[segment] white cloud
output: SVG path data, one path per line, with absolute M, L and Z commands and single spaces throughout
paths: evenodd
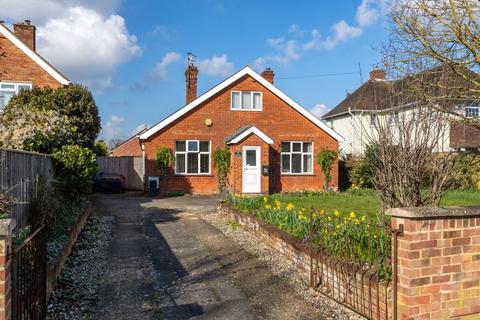
M 118 65 L 132 58 L 141 54 L 141 50 L 136 43 L 136 37 L 129 34 L 122 16 L 112 15 L 106 18 L 94 10 L 81 7 L 68 8 L 68 15 L 60 18 L 49 19 L 45 25 L 38 28 L 38 51 L 56 66 L 75 81 L 80 81 L 92 86 L 96 89 L 100 89 L 110 82 L 109 79 Z
M 121 127 L 122 123 L 126 120 L 123 117 L 115 115 L 112 115 L 108 121 L 102 126 L 102 131 L 100 135 L 104 140 L 108 142 L 114 139 L 118 138 L 122 138 L 124 135 L 124 130 L 122 126 Z
M 228 61 L 228 58 L 226 54 L 219 56 L 215 55 L 211 58 L 198 61 L 197 65 L 199 69 L 199 71 L 211 76 L 223 76 L 223 77 L 231 75 L 234 72 L 235 68 L 233 63 Z
M 329 50 L 334 48 L 338 45 L 347 41 L 358 37 L 362 35 L 365 28 L 378 21 L 381 17 L 386 16 L 388 1 L 394 0 L 362 0 L 356 11 L 355 24 L 350 24 L 344 20 L 340 20 L 331 26 L 331 34 L 323 38 L 318 29 L 313 29 L 310 34 L 310 38 L 303 43 L 297 39 L 290 39 L 286 37 L 271 38 L 267 39 L 267 44 L 274 50 L 275 54 L 261 56 L 255 60 L 254 65 L 258 68 L 264 67 L 269 62 L 287 64 L 293 61 L 300 59 L 302 55 L 311 50 Z M 287 31 L 287 35 L 298 37 L 304 35 L 304 31 L 299 28 L 297 24 L 292 24 Z
M 161 80 L 165 80 L 166 79 L 168 74 L 168 70 L 167 69 L 170 64 L 180 61 L 181 57 L 182 56 L 178 53 L 174 52 L 169 52 L 164 55 L 164 56 L 161 61 L 155 66 L 154 70 L 151 75 L 152 77 L 157 78 Z
M 156 25 L 153 30 L 150 34 L 150 35 L 158 37 L 164 40 L 170 40 L 172 37 L 172 33 L 166 26 L 160 25 Z
M 293 24 L 289 27 L 288 32 L 290 34 L 292 34 L 297 36 L 300 37 L 304 35 L 304 31 L 296 24 Z
M 343 20 L 339 21 L 339 22 L 332 26 L 333 34 L 332 36 L 327 37 L 323 44 L 326 49 L 331 49 L 338 45 L 338 44 L 354 38 L 358 37 L 362 34 L 363 30 L 359 27 L 350 26 L 348 23 Z
M 330 110 L 331 108 L 324 104 L 316 104 L 315 106 L 309 109 L 309 110 L 312 114 L 318 118 L 320 118 Z
M 149 128 L 150 126 L 150 125 L 143 123 L 145 124 L 141 124 L 136 127 L 132 130 L 131 135 L 135 135 L 144 130 L 145 129 Z
M 37 51 L 69 78 L 75 82 L 81 82 L 96 90 L 101 90 L 111 86 L 111 79 L 117 67 L 121 64 L 141 54 L 141 50 L 137 43 L 136 37 L 128 32 L 124 18 L 114 13 L 119 7 L 120 0 L 105 0 L 101 1 L 93 0 L 24 0 L 21 6 L 14 0 L 0 0 L 0 12 L 4 13 L 6 18 L 14 22 L 19 20 L 30 19 L 37 27 Z
M 387 2 L 389 0 L 363 0 L 357 9 L 356 20 L 359 26 L 364 27 L 370 26 L 383 16 L 386 15 L 387 9 L 388 11 Z

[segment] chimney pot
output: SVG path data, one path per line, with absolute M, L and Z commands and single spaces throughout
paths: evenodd
M 14 24 L 13 27 L 13 32 L 15 36 L 19 39 L 28 47 L 35 52 L 36 48 L 36 27 L 33 25 L 31 25 L 30 20 L 26 20 L 23 22 L 19 22 Z
M 266 68 L 260 75 L 272 84 L 274 84 L 274 78 L 275 74 L 274 74 L 273 70 L 270 69 L 272 68 Z
M 386 75 L 386 73 L 384 70 L 380 69 L 376 66 L 371 72 L 370 70 L 370 80 L 374 81 L 377 80 L 384 80 Z
M 185 70 L 186 86 L 186 104 L 188 104 L 197 98 L 197 88 L 198 68 L 194 65 L 192 64 L 188 64 L 186 72 Z

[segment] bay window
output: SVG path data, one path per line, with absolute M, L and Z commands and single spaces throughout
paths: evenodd
M 281 142 L 281 170 L 282 174 L 313 174 L 313 143 L 311 142 L 283 141 L 285 142 Z
M 175 142 L 175 174 L 210 174 L 210 141 L 192 140 L 179 140 Z
M 246 91 L 231 91 L 231 110 L 245 110 L 262 111 L 262 92 Z

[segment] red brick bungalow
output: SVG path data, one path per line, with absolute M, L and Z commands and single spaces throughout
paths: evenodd
M 191 64 L 185 72 L 187 104 L 182 108 L 141 134 L 139 138 L 145 159 L 145 172 L 146 182 L 159 176 L 159 172 L 155 166 L 155 157 L 158 147 L 167 147 L 172 149 L 175 155 L 175 165 L 169 185 L 169 191 L 174 191 L 203 194 L 210 194 L 218 192 L 218 179 L 212 156 L 214 151 L 226 145 L 230 146 L 232 166 L 229 179 L 229 190 L 235 193 L 269 193 L 310 189 L 321 189 L 323 181 L 321 170 L 315 159 L 317 153 L 324 148 L 338 151 L 338 142 L 344 138 L 274 86 L 274 72 L 268 68 L 260 75 L 249 67 L 245 67 L 199 97 L 196 94 L 198 69 Z M 332 171 L 332 187 L 338 186 L 338 165 Z
M 0 112 L 12 96 L 22 90 L 26 90 L 30 89 L 34 86 L 56 88 L 61 86 L 70 84 L 70 81 L 36 52 L 36 28 L 27 21 L 13 24 L 13 32 L 5 25 L 0 22 Z

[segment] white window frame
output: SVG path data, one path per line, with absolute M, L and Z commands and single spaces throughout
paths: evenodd
M 230 102 L 230 106 L 231 110 L 236 111 L 243 111 L 258 112 L 263 111 L 263 92 L 259 91 L 250 91 L 247 90 L 243 91 L 239 91 L 233 90 L 231 91 Z M 247 109 L 243 109 L 243 93 L 246 93 L 244 92 L 249 92 L 250 94 L 250 104 L 251 108 Z M 237 92 L 240 96 L 240 108 L 234 108 L 233 103 L 233 94 Z M 260 94 L 260 108 L 258 109 L 253 109 L 254 94 Z
M 464 113 L 465 117 L 472 118 L 479 118 L 480 116 L 480 106 L 466 106 L 464 109 Z M 467 109 L 476 110 L 477 112 L 477 116 L 469 115 Z
M 192 175 L 196 176 L 197 175 L 211 175 L 211 140 L 193 140 L 191 139 L 187 140 L 183 140 L 179 139 L 180 140 L 175 140 L 175 150 L 174 154 L 175 158 L 175 164 L 177 161 L 177 154 L 185 154 L 185 162 L 184 164 L 185 172 L 178 172 L 176 164 L 175 165 L 175 175 L 189 176 Z M 187 173 L 188 163 L 188 153 L 197 153 L 198 157 L 198 173 Z M 201 164 L 201 154 L 208 154 L 209 158 L 208 168 L 208 172 L 200 172 Z M 185 151 L 176 151 L 176 141 L 185 141 Z M 188 146 L 189 142 L 197 142 L 198 150 L 196 152 L 188 150 Z M 200 151 L 200 142 L 204 142 L 206 141 L 209 143 L 209 151 Z
M 18 82 L 0 81 L 0 96 L 1 96 L 3 92 L 13 93 L 15 95 L 19 93 L 20 91 L 19 87 L 24 86 L 26 86 L 30 88 L 27 90 L 31 90 L 32 88 L 32 83 Z M 10 89 L 11 88 L 7 89 L 2 88 L 2 85 L 13 85 L 14 87 Z M 0 114 L 3 110 L 4 106 L 0 106 Z
M 377 123 L 377 114 L 373 113 L 369 114 L 369 123 L 370 127 L 375 127 Z
M 280 171 L 281 175 L 314 175 L 314 141 L 281 141 L 280 146 Z M 301 171 L 303 172 L 297 173 L 292 173 L 292 154 L 301 154 Z M 289 154 L 290 156 L 289 172 L 283 172 L 283 165 L 282 156 L 285 154 Z M 305 165 L 304 162 L 304 155 L 311 155 L 312 162 L 310 167 L 312 168 L 311 172 L 304 172 Z M 312 152 L 303 152 L 303 143 L 310 143 L 312 147 Z M 281 149 L 283 143 L 290 143 L 290 152 L 283 152 Z M 301 143 L 301 151 L 293 152 L 293 143 Z

